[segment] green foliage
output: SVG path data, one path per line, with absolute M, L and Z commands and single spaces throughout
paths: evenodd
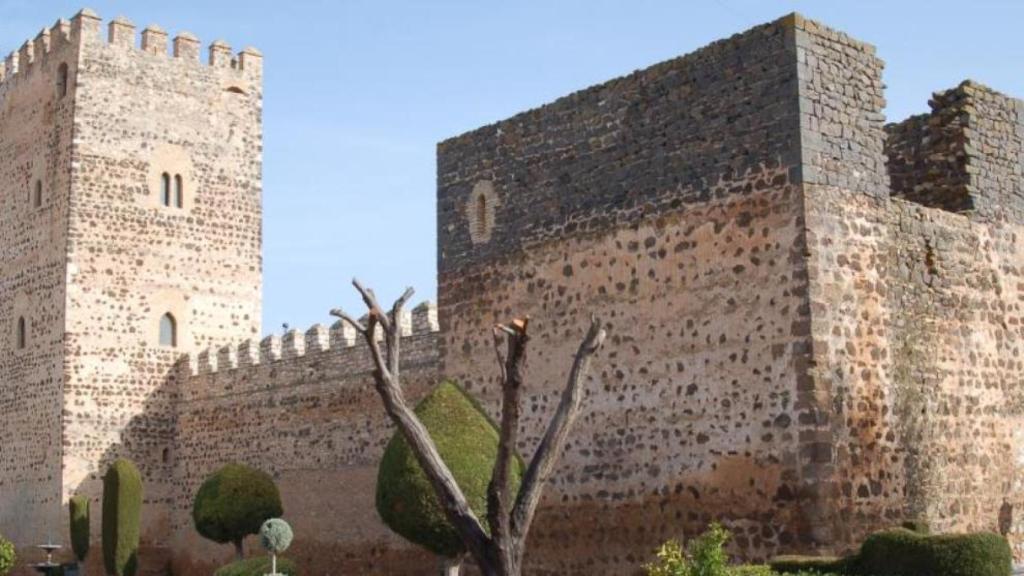
M 716 523 L 712 523 L 702 535 L 690 541 L 685 549 L 679 542 L 673 540 L 665 543 L 656 552 L 657 561 L 645 566 L 647 576 L 771 576 L 771 570 L 763 566 L 742 566 L 732 567 L 728 566 L 729 558 L 723 547 L 731 536 L 728 530 Z
M 472 398 L 454 383 L 445 381 L 434 390 L 416 407 L 415 412 L 430 434 L 442 459 L 450 469 L 476 515 L 484 519 L 487 509 L 487 490 L 497 453 L 499 433 L 495 424 Z M 430 483 L 405 439 L 399 432 L 387 444 L 378 472 L 376 506 L 383 521 L 395 532 L 408 540 L 444 557 L 454 557 L 464 553 L 464 547 L 458 535 L 446 519 Z M 524 466 L 518 456 L 510 473 L 509 490 L 517 495 Z
M 2 536 L 0 536 L 0 576 L 6 575 L 14 568 L 16 561 L 16 552 L 13 543 Z
M 1011 572 L 1012 556 L 1008 543 L 1002 536 L 992 533 L 983 533 L 939 535 L 926 535 L 901 528 L 877 533 L 868 537 L 862 546 L 857 563 L 857 573 L 875 576 L 1009 576 Z
M 802 572 L 821 573 L 844 573 L 848 571 L 850 561 L 844 558 L 824 556 L 783 555 L 772 559 L 769 563 L 770 568 L 777 573 L 786 574 L 798 574 Z
M 238 550 L 245 535 L 257 534 L 265 520 L 282 516 L 283 510 L 278 489 L 270 476 L 262 471 L 239 464 L 233 463 L 225 466 L 213 474 L 202 484 L 194 500 L 193 517 L 195 528 L 203 537 L 218 543 L 234 543 Z
M 81 495 L 77 495 L 70 498 L 69 502 L 70 536 L 73 551 L 79 562 L 84 562 L 88 553 L 90 544 L 90 501 L 88 497 Z
M 678 540 L 670 540 L 661 545 L 657 550 L 655 554 L 657 559 L 655 562 L 645 565 L 646 576 L 690 576 L 689 563 L 682 545 Z
M 215 572 L 213 576 L 263 576 L 271 573 L 271 559 L 268 557 L 253 557 L 247 559 L 238 561 L 222 567 Z M 298 572 L 293 561 L 283 558 L 277 558 L 277 573 L 289 576 L 296 576 Z
M 140 473 L 133 463 L 126 459 L 119 459 L 112 463 L 103 479 L 102 528 L 104 563 L 108 574 L 116 576 L 133 576 L 138 568 L 138 552 L 140 532 L 140 518 L 142 502 L 142 482 Z
M 732 535 L 718 523 L 712 523 L 707 531 L 697 538 L 691 541 L 688 548 L 692 566 L 691 576 L 726 576 L 728 563 L 728 557 L 724 549 L 725 544 Z
M 289 524 L 284 520 L 277 518 L 272 518 L 263 523 L 260 530 L 261 543 L 264 549 L 274 554 L 280 554 L 287 550 L 293 539 L 293 532 Z

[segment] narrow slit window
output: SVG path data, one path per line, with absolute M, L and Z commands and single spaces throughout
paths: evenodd
M 477 202 L 477 223 L 476 221 L 478 235 L 482 237 L 486 236 L 488 228 L 487 218 L 488 214 L 487 203 L 487 199 L 485 195 L 481 193 L 478 197 Z
M 177 347 L 177 326 L 174 317 L 169 312 L 161 317 L 159 329 L 160 327 L 159 341 L 161 346 L 170 347 Z
M 33 192 L 32 204 L 34 208 L 40 208 L 42 205 L 42 185 L 41 180 L 36 180 Z
M 57 77 L 57 94 L 58 98 L 62 98 L 66 96 L 68 91 L 68 66 L 66 63 L 62 63 L 58 68 Z
M 180 174 L 174 176 L 174 203 L 175 207 L 179 208 L 183 208 L 183 179 Z
M 171 179 L 170 174 L 164 172 L 161 176 L 161 201 L 164 206 L 171 206 Z
M 19 317 L 17 321 L 16 332 L 16 345 L 19 350 L 25 349 L 27 344 L 27 325 L 24 317 Z

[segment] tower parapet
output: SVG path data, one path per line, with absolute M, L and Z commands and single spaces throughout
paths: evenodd
M 30 73 L 32 69 L 55 53 L 69 46 L 79 47 L 88 43 L 98 43 L 154 56 L 163 56 L 202 65 L 200 39 L 188 32 L 180 32 L 173 40 L 173 51 L 169 53 L 168 34 L 159 25 L 151 24 L 141 32 L 141 44 L 137 44 L 136 25 L 126 17 L 119 16 L 108 22 L 106 35 L 102 35 L 102 20 L 92 9 L 84 8 L 70 20 L 59 19 L 51 28 L 43 28 L 34 38 L 26 40 L 18 49 L 7 54 L 0 69 L 0 98 L 16 84 L 18 79 Z M 209 46 L 207 63 L 209 67 L 236 71 L 241 76 L 257 81 L 262 75 L 262 53 L 250 46 L 234 54 L 229 44 L 222 40 L 216 40 Z

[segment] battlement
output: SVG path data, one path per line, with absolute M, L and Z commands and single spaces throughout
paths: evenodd
M 934 93 L 929 102 L 931 112 L 910 117 L 900 122 L 887 125 L 885 146 L 892 196 L 927 206 L 954 212 L 973 213 L 985 219 L 1024 218 L 1024 101 L 1010 97 L 977 82 L 966 80 L 954 88 Z
M 76 17 L 75 21 L 60 19 L 50 28 L 43 28 L 34 38 L 26 40 L 20 48 L 9 53 L 0 67 L 0 84 L 10 82 L 20 76 L 26 75 L 35 67 L 42 63 L 52 54 L 60 51 L 72 43 L 74 24 L 82 21 Z
M 66 47 L 80 47 L 87 44 L 104 44 L 115 48 L 137 52 L 141 55 L 171 58 L 201 66 L 201 41 L 194 35 L 186 31 L 179 32 L 170 43 L 168 33 L 162 28 L 154 24 L 147 26 L 138 36 L 135 24 L 124 16 L 118 16 L 108 23 L 105 35 L 102 31 L 102 20 L 92 9 L 84 8 L 70 20 L 59 19 L 51 28 L 43 28 L 35 38 L 27 40 L 20 48 L 8 54 L 0 71 L 0 95 L 20 78 L 25 76 L 53 54 L 62 52 Z M 234 54 L 232 48 L 224 40 L 215 40 L 208 46 L 206 64 L 211 68 L 233 70 L 244 76 L 258 77 L 262 75 L 262 52 L 250 46 Z
M 259 340 L 246 340 L 239 343 L 212 348 L 184 356 L 179 360 L 178 373 L 183 384 L 182 395 L 186 401 L 220 394 L 229 389 L 237 393 L 238 385 L 257 381 L 253 376 L 262 367 L 306 360 L 315 361 L 328 352 L 341 355 L 340 361 L 347 364 L 362 364 L 367 371 L 372 367 L 369 361 L 369 350 L 352 327 L 340 320 L 328 327 L 318 323 L 304 331 L 292 329 L 283 335 L 272 335 Z M 402 336 L 413 340 L 439 333 L 437 306 L 426 300 L 411 310 L 404 310 L 399 323 Z M 218 385 L 211 387 L 209 377 L 217 377 Z M 233 385 L 220 385 L 225 380 Z

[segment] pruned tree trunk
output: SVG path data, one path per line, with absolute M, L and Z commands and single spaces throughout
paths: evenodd
M 369 346 L 374 363 L 374 381 L 387 413 L 408 443 L 437 496 L 446 517 L 458 534 L 484 576 L 521 576 L 526 539 L 544 488 L 553 471 L 578 414 L 583 394 L 582 389 L 593 357 L 603 344 L 606 334 L 597 318 L 592 318 L 590 326 L 575 355 L 559 405 L 524 475 L 518 494 L 510 494 L 509 474 L 513 464 L 518 433 L 528 342 L 528 319 L 517 319 L 494 328 L 495 349 L 501 374 L 502 398 L 498 451 L 488 491 L 487 531 L 473 512 L 451 472 L 441 458 L 431 437 L 405 400 L 400 378 L 400 329 L 397 321 L 404 305 L 414 292 L 408 288 L 387 313 L 380 307 L 372 290 L 363 287 L 357 280 L 352 280 L 369 311 L 365 325 L 338 309 L 331 312 L 361 333 Z M 377 337 L 378 327 L 383 332 L 385 349 L 381 350 Z M 444 572 L 447 576 L 458 573 L 458 565 L 453 572 Z
M 441 565 L 441 576 L 459 576 L 460 574 L 463 560 L 460 556 L 459 558 L 443 558 Z
M 244 541 L 240 539 L 233 542 L 234 547 L 235 551 L 236 560 L 240 560 L 244 559 L 244 550 L 243 545 Z

